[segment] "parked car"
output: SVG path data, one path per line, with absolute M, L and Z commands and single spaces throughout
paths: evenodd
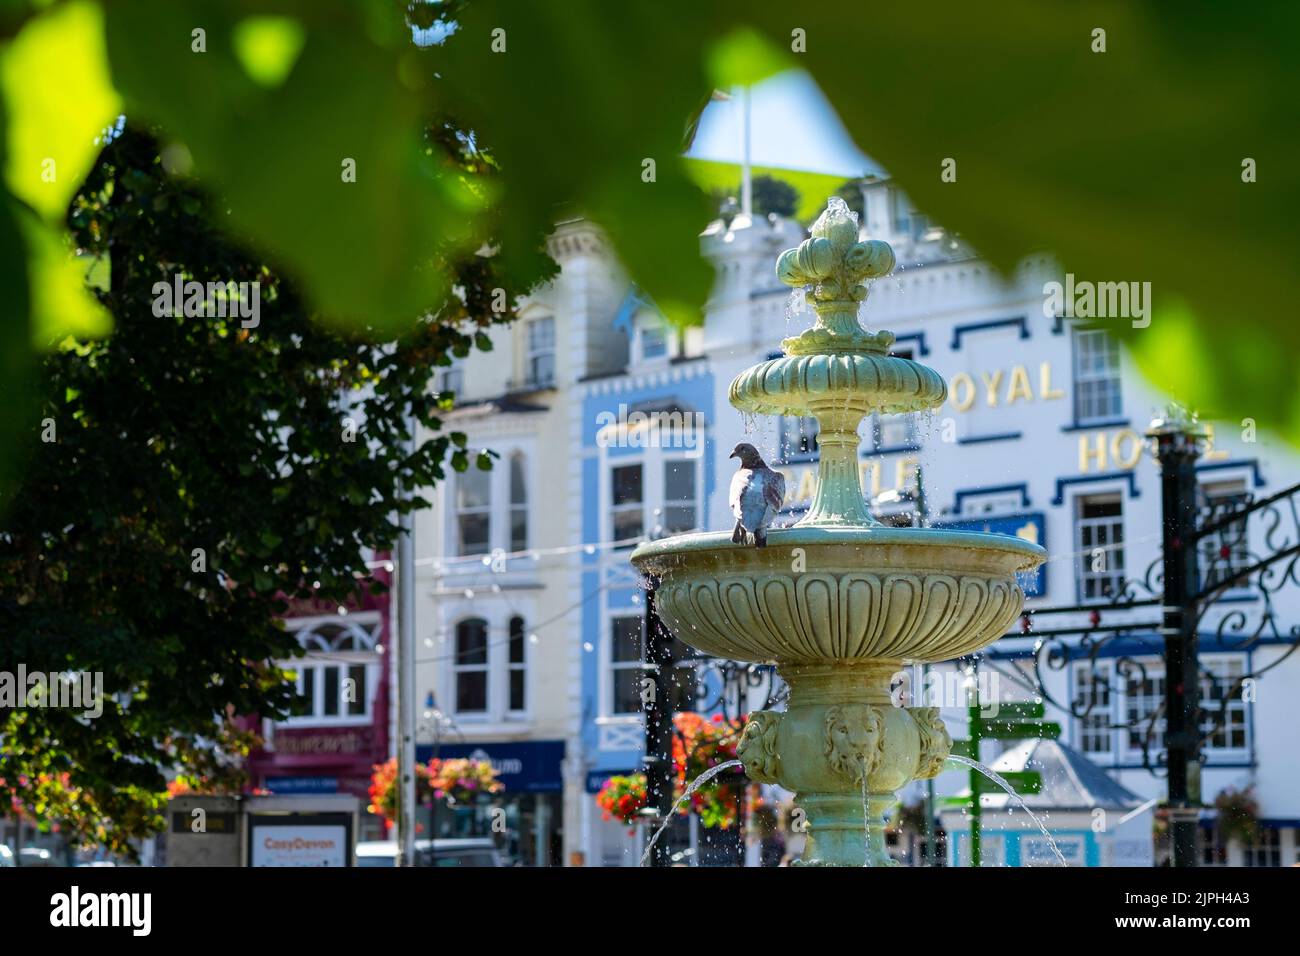
M 418 840 L 415 845 L 415 865 L 425 867 L 497 867 L 506 866 L 491 838 L 465 838 L 459 839 Z M 356 866 L 361 867 L 392 867 L 396 865 L 398 846 L 396 841 L 371 841 L 358 843 L 356 850 Z
M 18 851 L 18 865 L 25 867 L 54 867 L 59 865 L 50 850 L 34 847 L 25 847 Z
M 11 849 L 6 844 L 0 843 L 0 868 L 8 868 L 16 866 L 13 853 Z

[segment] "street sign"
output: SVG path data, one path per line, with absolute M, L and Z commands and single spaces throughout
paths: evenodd
M 975 761 L 979 759 L 979 744 L 982 739 L 1016 740 L 1023 739 L 1058 739 L 1062 729 L 1059 723 L 1044 721 L 1045 707 L 1042 702 L 994 702 L 981 706 L 977 694 L 967 707 L 970 733 L 969 739 L 953 741 L 951 754 Z M 969 795 L 945 798 L 942 802 L 945 806 L 962 807 L 968 811 L 970 822 L 970 854 L 971 866 L 981 866 L 981 795 L 1005 793 L 1002 787 L 973 768 L 969 772 Z M 1009 771 L 1000 774 L 1018 795 L 1040 794 L 1042 788 L 1041 774 L 1034 771 Z M 997 716 L 991 719 L 984 716 L 986 711 L 994 711 Z
M 987 705 L 985 709 L 997 711 L 989 718 L 994 720 L 1011 719 L 1041 719 L 1045 714 L 1045 705 L 1040 702 L 1021 702 L 1003 703 L 999 702 L 994 704 Z
M 1041 775 L 1035 771 L 1009 771 L 998 774 L 1007 781 L 1019 795 L 1028 795 L 1040 793 L 1042 788 Z M 997 783 L 981 774 L 973 779 L 979 794 L 1004 794 L 1005 790 Z
M 1033 738 L 1058 739 L 1061 733 L 1060 723 L 1048 722 L 995 720 L 983 722 L 981 728 L 981 737 L 988 739 L 1028 739 Z

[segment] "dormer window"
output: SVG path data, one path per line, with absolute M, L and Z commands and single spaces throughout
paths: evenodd
M 555 383 L 555 327 L 554 318 L 549 316 L 529 321 L 527 325 L 527 351 L 526 384 L 533 387 L 549 387 Z
M 650 360 L 665 357 L 668 352 L 668 340 L 666 327 L 659 323 L 648 323 L 641 326 L 640 335 L 642 360 Z
M 463 390 L 464 381 L 462 368 L 457 365 L 441 369 L 436 374 L 435 387 L 438 392 L 451 392 L 458 398 Z

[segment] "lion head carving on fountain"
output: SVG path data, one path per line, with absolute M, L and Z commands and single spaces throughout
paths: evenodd
M 746 724 L 737 748 L 737 757 L 743 762 L 746 774 L 754 781 L 762 783 L 779 783 L 780 763 L 777 748 L 777 733 L 781 717 L 779 713 L 760 711 L 751 715 Z
M 879 711 L 870 704 L 837 704 L 826 711 L 825 721 L 824 755 L 834 773 L 846 776 L 859 783 L 874 771 L 884 757 L 884 721 Z
M 926 779 L 935 777 L 941 772 L 944 763 L 951 752 L 952 740 L 937 707 L 916 707 L 908 709 L 915 721 L 920 735 L 921 748 L 916 779 Z

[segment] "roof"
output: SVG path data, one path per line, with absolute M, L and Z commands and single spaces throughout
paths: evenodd
M 442 417 L 450 419 L 479 418 L 498 414 L 544 412 L 549 410 L 548 406 L 527 401 L 519 398 L 512 393 L 498 397 L 457 403 L 452 411 Z
M 1091 810 L 1098 807 L 1121 810 L 1136 808 L 1144 802 L 1140 797 L 1117 782 L 1083 753 L 1061 742 L 1048 739 L 1034 738 L 1022 742 L 999 756 L 989 767 L 995 772 L 1036 771 L 1042 775 L 1042 792 L 1021 797 L 1028 807 L 1058 810 Z M 1011 798 L 1000 793 L 985 798 L 984 807 L 1003 808 Z M 969 794 L 969 787 L 962 793 Z

